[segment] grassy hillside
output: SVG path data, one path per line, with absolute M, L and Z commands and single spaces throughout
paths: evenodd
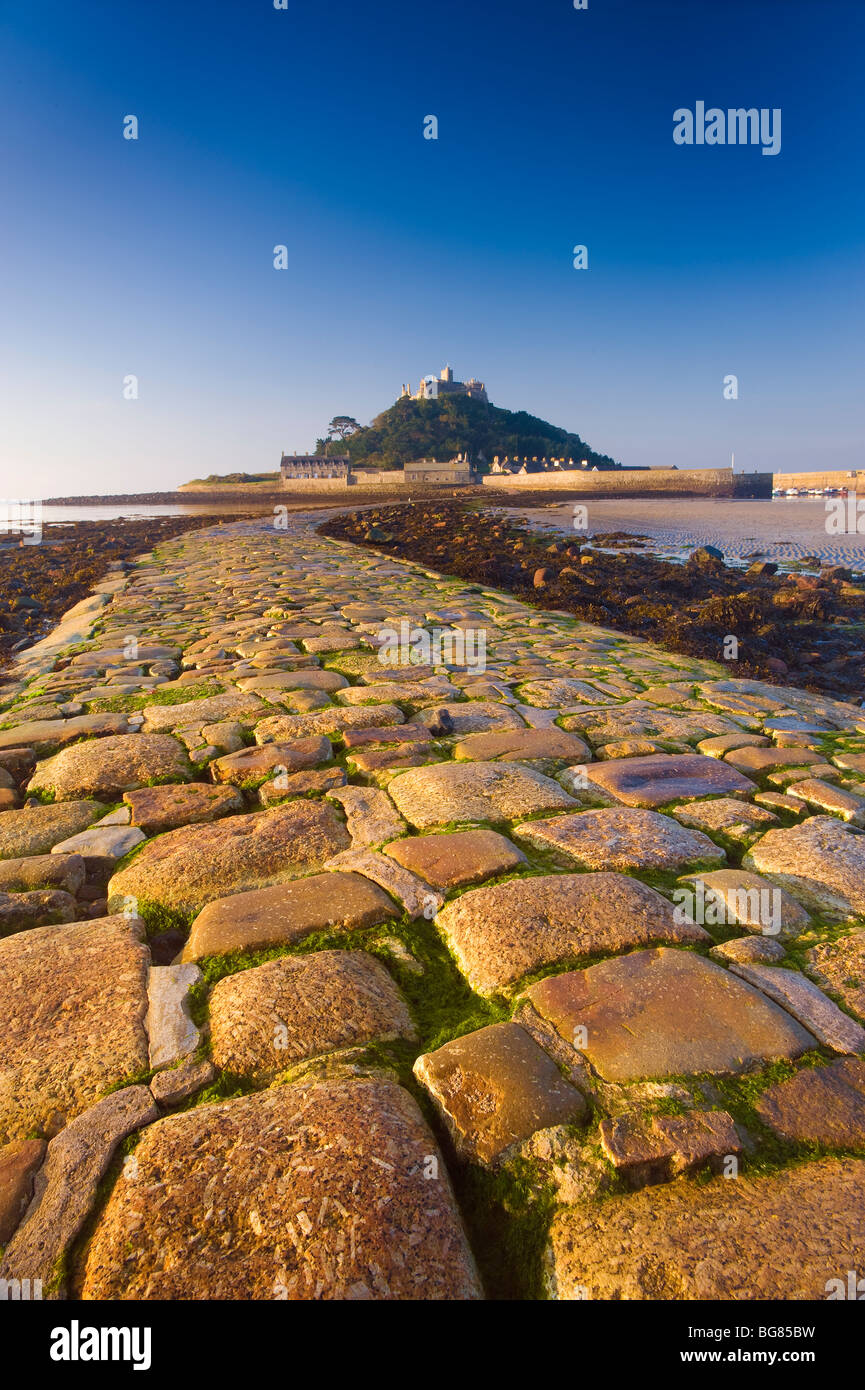
M 274 471 L 257 473 L 237 472 L 220 475 L 211 474 L 202 479 L 196 479 L 183 486 L 213 484 L 240 484 L 249 485 L 254 484 L 279 483 L 281 476 L 280 469 Z
M 353 463 L 386 468 L 402 467 L 407 461 L 426 456 L 445 459 L 466 450 L 475 464 L 491 463 L 495 455 L 572 457 L 578 462 L 585 457 L 591 466 L 610 468 L 617 466 L 609 456 L 596 453 L 578 436 L 522 411 L 515 412 L 470 398 L 447 396 L 433 400 L 401 399 L 343 443 L 330 443 L 330 452 L 349 452 Z M 323 450 L 325 441 L 318 439 L 316 448 Z

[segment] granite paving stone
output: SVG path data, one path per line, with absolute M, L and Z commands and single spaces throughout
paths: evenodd
M 312 874 L 297 880 L 209 901 L 194 919 L 183 953 L 184 961 L 194 961 L 207 956 L 298 942 L 313 932 L 329 930 L 351 930 L 375 925 L 398 917 L 399 913 L 388 894 L 361 874 L 348 872 Z
M 556 863 L 588 869 L 642 870 L 673 870 L 693 864 L 720 864 L 726 860 L 725 852 L 700 831 L 686 829 L 668 817 L 649 810 L 611 808 L 558 817 L 548 820 L 532 820 L 514 828 L 514 836 L 521 841 L 552 856 Z
M 783 1138 L 793 1142 L 817 1144 L 838 1148 L 859 1148 L 865 1146 L 865 1062 L 853 1058 L 837 1060 L 829 1065 L 803 1069 L 793 1077 L 769 1087 L 757 1101 L 756 1110 L 764 1122 Z
M 693 953 L 660 947 L 601 962 L 586 969 L 546 978 L 529 987 L 526 995 L 539 1013 L 553 1023 L 567 1043 L 575 1042 L 604 1080 L 624 1082 L 694 1073 L 738 1073 L 759 1062 L 795 1058 L 815 1045 L 815 1036 L 760 992 L 725 969 Z
M 784 888 L 807 908 L 843 918 L 865 914 L 865 835 L 828 816 L 814 816 L 799 825 L 786 829 L 771 830 L 753 845 L 742 863 Z
M 212 765 L 212 774 L 215 781 L 231 783 L 240 786 L 251 786 L 283 770 L 287 774 L 314 767 L 331 759 L 333 751 L 330 741 L 323 736 L 312 736 L 284 742 L 265 743 L 261 746 L 244 748 L 225 756 L 216 759 Z
M 747 845 L 778 822 L 778 817 L 768 810 L 744 801 L 726 797 L 669 806 L 669 812 L 682 824 Z
M 860 1053 L 865 1051 L 865 1028 L 848 1016 L 811 981 L 797 971 L 758 963 L 736 963 L 731 966 L 732 971 L 758 988 L 783 1007 L 815 1036 L 823 1045 L 841 1053 Z
M 84 884 L 86 871 L 84 861 L 80 854 L 47 854 L 21 858 L 0 860 L 0 891 L 7 893 L 19 893 L 39 889 L 56 889 L 75 895 Z
M 272 707 L 253 693 L 243 693 L 239 691 L 230 691 L 221 694 L 168 705 L 150 704 L 145 710 L 144 730 L 148 733 L 157 733 L 192 726 L 199 727 L 219 721 L 232 720 L 249 726 L 272 712 Z
M 718 1177 L 708 1183 L 685 1179 L 609 1200 L 604 1206 L 602 1221 L 594 1205 L 565 1207 L 553 1218 L 546 1264 L 549 1292 L 555 1299 L 708 1301 L 825 1300 L 832 1280 L 846 1280 L 847 1268 L 862 1269 L 865 1245 L 865 1161 L 829 1158 L 766 1176 Z
M 127 791 L 155 782 L 180 782 L 190 779 L 191 772 L 186 752 L 177 740 L 166 734 L 125 734 L 108 736 L 71 745 L 39 765 L 28 785 L 29 792 L 50 792 L 57 801 L 75 801 L 87 798 L 106 800 L 118 799 Z
M 486 1027 L 450 1042 L 434 1052 L 417 1057 L 413 1072 L 434 1100 L 460 1157 L 484 1164 L 494 1163 L 508 1148 L 547 1126 L 584 1122 L 589 1109 L 582 1093 L 563 1078 L 553 1061 L 517 1023 L 507 1022 Z
M 157 1108 L 148 1087 L 137 1085 L 115 1091 L 76 1117 L 48 1144 L 44 1161 L 34 1177 L 34 1192 L 31 1202 L 0 1262 L 0 1279 L 40 1280 L 49 1297 L 64 1297 L 68 1289 L 61 1264 L 95 1203 L 98 1184 L 105 1174 L 119 1142 L 140 1127 L 157 1118 Z
M 690 919 L 679 920 L 671 903 L 654 889 L 625 874 L 601 872 L 522 878 L 464 893 L 438 913 L 436 923 L 473 988 L 484 995 L 502 990 L 533 971 L 581 957 L 616 952 L 658 941 L 699 943 L 710 941 L 708 934 Z
M 738 925 L 753 933 L 782 940 L 796 937 L 809 926 L 811 919 L 803 907 L 783 889 L 757 874 L 741 868 L 729 868 L 685 876 L 681 882 L 693 885 L 693 897 L 687 904 L 691 914 L 708 925 Z
M 200 1033 L 190 1014 L 190 990 L 202 981 L 201 973 L 194 964 L 185 963 L 165 966 L 151 966 L 148 977 L 148 1009 L 145 1024 L 148 1037 L 149 1063 L 152 1070 L 172 1065 L 195 1051 L 200 1041 Z
M 398 706 L 391 704 L 380 704 L 356 708 L 334 707 L 310 713 L 293 715 L 283 714 L 268 715 L 255 725 L 255 739 L 259 744 L 282 743 L 315 735 L 343 735 L 346 731 L 397 725 L 404 723 L 404 714 Z
M 787 784 L 787 794 L 804 801 L 814 810 L 837 815 L 843 820 L 858 828 L 865 826 L 865 798 L 829 784 L 815 777 Z
M 232 787 L 216 787 L 199 783 L 190 783 L 185 785 L 169 784 L 160 786 L 141 788 L 124 794 L 124 801 L 131 810 L 131 824 L 140 828 L 149 836 L 185 825 L 209 822 L 245 809 L 242 795 Z
M 710 957 L 724 964 L 735 962 L 760 962 L 775 963 L 784 959 L 786 953 L 779 941 L 769 937 L 749 937 L 732 938 L 709 950 Z
M 141 922 L 121 915 L 66 925 L 37 927 L 0 940 L 0 1016 L 4 1020 L 0 1053 L 0 1143 L 27 1137 L 51 1123 L 69 1121 L 114 1087 L 147 1067 L 147 1041 L 145 1029 L 149 959 Z
M 412 919 L 423 917 L 430 919 L 435 915 L 443 900 L 443 896 L 415 874 L 403 867 L 391 857 L 372 850 L 351 848 L 336 855 L 325 864 L 326 869 L 336 872 L 351 872 L 365 876 L 386 891 Z
M 347 829 L 351 838 L 351 848 L 362 849 L 379 845 L 400 834 L 406 829 L 405 822 L 395 810 L 393 803 L 385 792 L 371 788 L 348 786 L 327 792 L 328 799 L 339 804 L 345 813 Z
M 77 905 L 74 896 L 62 890 L 52 889 L 43 889 L 13 893 L 0 892 L 0 937 L 29 928 L 58 923 L 75 921 L 77 913 Z
M 479 883 L 519 868 L 526 863 L 526 857 L 520 849 L 499 832 L 483 829 L 428 835 L 407 836 L 384 846 L 384 852 L 434 887 L 444 892 Z
M 135 1151 L 138 1178 L 116 1183 L 90 1241 L 80 1291 L 84 1298 L 143 1300 L 187 1297 L 191 1289 L 201 1299 L 460 1300 L 482 1297 L 478 1274 L 438 1146 L 411 1096 L 394 1082 L 357 1079 L 285 1086 L 167 1117 L 149 1126 Z M 433 1160 L 439 1178 L 433 1182 L 424 1177 Z
M 388 791 L 398 810 L 408 823 L 421 831 L 454 822 L 486 821 L 500 824 L 541 811 L 563 809 L 573 806 L 574 802 L 556 782 L 531 768 L 492 762 L 436 764 L 407 770 L 389 784 Z
M 115 825 L 107 824 L 103 821 L 61 842 L 52 848 L 52 854 L 56 853 L 65 857 L 71 854 L 78 854 L 82 856 L 120 859 L 145 840 L 145 834 L 140 828 L 121 824 Z
M 756 778 L 776 770 L 789 767 L 799 768 L 807 765 L 820 763 L 822 759 L 820 754 L 811 750 L 800 748 L 785 749 L 777 748 L 740 747 L 727 752 L 724 756 L 724 762 Z
M 469 734 L 454 746 L 454 758 L 482 761 L 493 760 L 540 762 L 552 766 L 581 759 L 590 761 L 592 755 L 588 747 L 578 736 L 554 727 L 549 729 L 518 729 L 496 732 Z
M 805 952 L 806 967 L 818 984 L 842 1001 L 847 1009 L 865 1022 L 865 930 L 859 929 L 848 934 L 812 947 Z
M 633 1189 L 668 1180 L 682 1173 L 692 1172 L 709 1163 L 719 1171 L 719 1161 L 742 1154 L 742 1144 L 732 1118 L 725 1110 L 697 1110 L 681 1115 L 642 1116 L 634 1113 L 602 1120 L 599 1131 L 602 1148 L 621 1176 Z
M 0 729 L 0 749 L 12 749 L 21 746 L 32 748 L 39 757 L 44 757 L 83 738 L 126 734 L 129 728 L 127 715 L 114 713 L 83 715 L 66 719 L 52 719 L 20 722 L 12 728 Z
M 7 1245 L 32 1199 L 35 1175 L 44 1160 L 47 1145 L 44 1139 L 17 1140 L 0 1148 L 0 1247 Z
M 167 832 L 144 844 L 133 859 L 112 878 L 109 884 L 109 905 L 129 897 L 165 910 L 183 913 L 195 912 L 214 899 L 295 879 L 316 868 L 350 843 L 348 834 L 334 809 L 319 802 L 300 799 L 261 812 L 227 817 L 214 823 L 186 826 Z
M 616 759 L 593 765 L 586 770 L 589 782 L 617 800 L 629 806 L 654 808 L 685 799 L 720 794 L 747 797 L 754 789 L 754 784 L 721 761 L 697 754 L 687 755 L 656 755 Z
M 0 813 L 0 859 L 5 860 L 33 856 L 42 856 L 50 852 L 54 845 L 88 827 L 107 811 L 106 805 L 93 800 L 85 799 L 54 804 L 34 805 Z
M 389 973 L 381 963 L 363 951 L 324 950 L 275 960 L 220 980 L 210 994 L 209 1013 L 212 1059 L 220 1069 L 259 1080 L 274 1077 L 302 1059 L 343 1048 L 398 1039 L 414 1039 L 415 1031 L 408 1009 Z
M 510 730 L 521 730 L 525 727 L 524 722 L 516 711 L 498 702 L 466 701 L 449 703 L 445 702 L 420 711 L 414 717 L 413 721 L 434 731 L 441 720 L 442 711 L 447 717 L 449 731 L 458 736 L 468 735 L 479 732 Z

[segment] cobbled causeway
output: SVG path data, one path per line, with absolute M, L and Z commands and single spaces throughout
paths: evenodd
M 112 574 L 9 674 L 0 719 L 0 1282 L 57 1299 L 821 1299 L 865 1259 L 865 708 L 735 677 L 732 667 L 670 655 L 653 645 L 316 534 L 316 515 L 296 513 L 282 530 L 265 519 L 184 534 Z M 486 661 L 419 664 L 384 638 L 419 633 L 485 636 Z

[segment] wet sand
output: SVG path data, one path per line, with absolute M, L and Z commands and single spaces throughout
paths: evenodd
M 846 564 L 857 570 L 865 569 L 865 534 L 828 534 L 826 500 L 846 500 L 817 498 L 755 500 L 745 499 L 657 498 L 570 501 L 526 510 L 524 514 L 532 523 L 572 537 L 582 534 L 573 530 L 574 506 L 578 504 L 587 507 L 589 533 L 621 531 L 648 536 L 658 542 L 657 553 L 674 555 L 705 543 L 717 546 L 728 557 L 742 559 L 757 552 L 762 556 L 782 563 L 812 555 L 828 562 Z

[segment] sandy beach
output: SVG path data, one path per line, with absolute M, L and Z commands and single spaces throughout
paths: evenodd
M 828 562 L 847 564 L 856 569 L 865 568 L 865 534 L 830 535 L 826 529 L 827 516 L 826 499 L 814 498 L 761 500 L 657 497 L 644 499 L 574 500 L 540 508 L 528 508 L 524 514 L 533 523 L 563 534 L 573 535 L 574 505 L 586 505 L 590 534 L 617 530 L 645 535 L 659 542 L 657 553 L 673 556 L 702 544 L 714 544 L 730 559 L 742 559 L 756 553 L 781 563 L 812 555 Z

